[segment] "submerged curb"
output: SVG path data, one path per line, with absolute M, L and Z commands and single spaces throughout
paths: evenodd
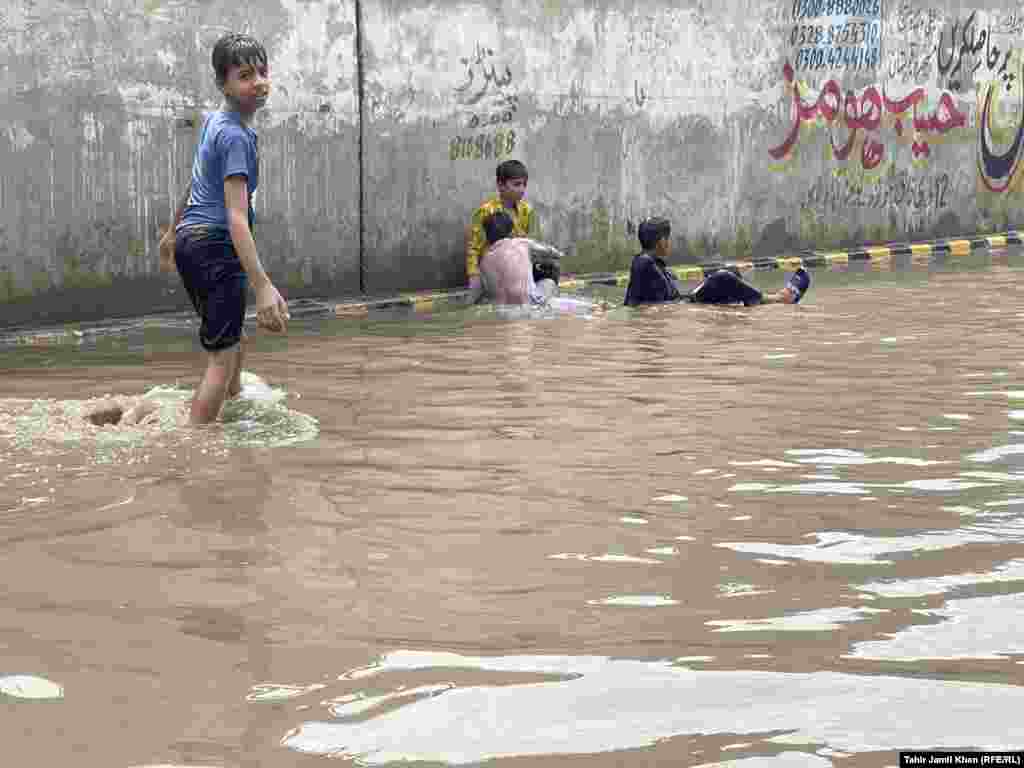
M 1011 231 L 1004 234 L 874 246 L 865 246 L 843 251 L 805 251 L 801 255 L 740 262 L 707 262 L 699 264 L 669 267 L 680 280 L 696 280 L 721 267 L 737 267 L 740 271 L 793 270 L 800 268 L 845 271 L 851 264 L 866 263 L 875 268 L 927 268 L 935 255 L 965 256 L 978 251 L 988 251 L 1024 244 L 1021 233 Z M 333 313 L 339 317 L 364 317 L 375 311 L 401 309 L 416 312 L 427 312 L 439 306 L 464 304 L 469 291 L 464 290 L 440 291 L 406 294 L 385 299 L 342 302 L 333 305 Z M 629 272 L 619 272 L 568 276 L 559 282 L 560 289 L 579 289 L 591 286 L 625 286 L 629 279 Z
M 717 269 L 728 266 L 742 271 L 794 270 L 800 267 L 841 271 L 861 267 L 875 270 L 898 269 L 928 269 L 938 258 L 966 256 L 979 251 L 991 251 L 1024 244 L 1024 236 L 1014 230 L 1002 234 L 860 247 L 849 250 L 808 250 L 798 255 L 736 262 L 712 262 L 669 267 L 680 280 L 696 280 Z M 311 316 L 333 316 L 341 318 L 366 318 L 377 312 L 392 314 L 397 310 L 410 314 L 425 313 L 447 306 L 464 305 L 469 292 L 464 289 L 449 291 L 426 291 L 383 298 L 333 302 L 299 298 L 288 303 L 292 317 Z M 92 338 L 144 327 L 146 322 L 127 322 L 113 324 L 105 323 L 68 328 L 0 334 L 0 347 L 25 344 L 40 345 L 71 342 L 80 344 Z M 628 282 L 629 272 L 569 275 L 558 283 L 562 290 L 578 290 L 593 286 L 624 287 Z M 183 314 L 178 320 L 186 326 L 192 323 L 192 314 Z M 254 320 L 255 312 L 249 311 L 247 320 Z M 170 318 L 161 318 L 161 324 L 174 321 Z

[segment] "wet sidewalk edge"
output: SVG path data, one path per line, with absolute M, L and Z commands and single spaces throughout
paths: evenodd
M 669 266 L 680 280 L 694 280 L 722 267 L 737 267 L 741 272 L 797 269 L 802 266 L 810 270 L 847 271 L 851 265 L 865 264 L 874 269 L 927 269 L 933 265 L 937 256 L 964 256 L 981 251 L 991 251 L 1024 244 L 1024 236 L 1014 230 L 1007 233 L 858 247 L 846 250 L 807 250 L 795 255 L 743 261 L 714 261 L 697 264 Z M 469 292 L 465 289 L 404 293 L 387 297 L 331 300 L 299 299 L 288 302 L 292 317 L 331 316 L 342 318 L 368 317 L 377 312 L 393 313 L 397 310 L 407 313 L 429 312 L 437 307 L 465 305 Z M 79 340 L 140 328 L 140 319 L 115 322 L 82 323 L 73 329 L 57 328 L 34 331 L 15 331 L 9 334 L 0 333 L 0 347 L 15 344 L 40 344 Z M 559 283 L 561 290 L 578 290 L 593 286 L 626 286 L 629 276 L 628 271 L 563 276 Z M 147 319 L 170 327 L 178 321 L 186 328 L 192 325 L 191 313 Z M 247 312 L 247 322 L 255 319 L 255 311 Z
M 735 267 L 743 271 L 794 270 L 802 266 L 808 269 L 824 269 L 843 271 L 852 263 L 865 262 L 877 268 L 926 268 L 932 265 L 932 257 L 939 255 L 963 256 L 980 251 L 991 251 L 1024 244 L 1024 236 L 1015 231 L 1000 234 L 859 247 L 847 250 L 807 250 L 796 255 L 734 262 L 704 262 L 699 264 L 669 266 L 680 280 L 700 279 L 710 272 L 723 267 Z M 371 311 L 404 308 L 427 312 L 438 304 L 462 304 L 469 293 L 463 289 L 451 291 L 432 291 L 404 294 L 386 298 L 343 301 L 323 306 L 325 311 L 340 317 L 367 316 Z M 630 273 L 624 272 L 566 275 L 559 283 L 560 289 L 579 289 L 591 286 L 626 286 Z M 909 257 L 904 263 L 897 263 L 898 257 Z

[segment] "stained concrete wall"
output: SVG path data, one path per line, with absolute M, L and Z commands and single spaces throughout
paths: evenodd
M 338 292 L 358 284 L 358 159 L 354 5 L 352 1 L 312 4 L 288 2 L 239 3 L 112 0 L 23 0 L 5 5 L 0 31 L 0 97 L 4 105 L 0 122 L 0 324 L 127 315 L 187 306 L 180 285 L 157 272 L 158 227 L 168 222 L 188 180 L 203 111 L 219 104 L 209 61 L 213 43 L 225 31 L 247 29 L 264 40 L 273 53 L 276 82 L 274 106 L 260 122 L 261 184 L 256 196 L 257 234 L 264 262 L 289 296 L 307 286 Z
M 187 178 L 200 110 L 217 105 L 208 62 L 212 43 L 224 30 L 246 30 L 267 41 L 275 92 L 260 125 L 262 170 L 257 237 L 264 260 L 289 296 L 358 293 L 360 256 L 369 293 L 456 285 L 464 282 L 463 233 L 470 210 L 493 189 L 494 165 L 508 156 L 523 159 L 531 169 L 530 194 L 546 237 L 564 247 L 580 268 L 620 267 L 635 248 L 635 224 L 655 212 L 674 220 L 678 260 L 774 253 L 801 247 L 988 231 L 1015 223 L 1024 93 L 1021 59 L 1024 12 L 1011 2 L 935 0 L 638 0 L 525 0 L 518 2 L 259 1 L 248 4 L 157 0 L 49 0 L 7 8 L 3 19 L 0 154 L 0 324 L 37 316 L 117 314 L 181 304 L 180 289 L 155 274 L 156 230 Z

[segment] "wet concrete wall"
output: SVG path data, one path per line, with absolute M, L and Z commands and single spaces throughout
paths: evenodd
M 214 39 L 226 30 L 248 30 L 268 43 L 275 89 L 270 107 L 260 121 L 262 170 L 256 233 L 262 256 L 288 296 L 369 293 L 458 285 L 464 281 L 463 237 L 470 210 L 493 189 L 494 165 L 508 157 L 523 159 L 531 169 L 530 194 L 545 236 L 569 252 L 571 268 L 596 269 L 621 267 L 635 249 L 635 225 L 646 214 L 668 215 L 675 224 L 677 259 L 740 258 L 809 247 L 991 231 L 1016 224 L 1022 129 L 1024 8 L 995 0 L 972 4 L 943 0 L 688 0 L 624 3 L 619 0 L 526 0 L 519 2 L 260 1 L 245 6 L 216 2 L 46 1 L 4 10 L 0 91 L 8 103 L 0 122 L 0 324 L 42 315 L 109 315 L 183 304 L 175 281 L 155 275 L 157 230 L 187 178 L 201 110 L 217 106 L 208 60 Z
M 28 0 L 6 5 L 0 27 L 0 98 L 5 102 L 0 125 L 0 324 L 120 316 L 188 306 L 177 280 L 157 273 L 158 228 L 168 223 L 188 180 L 203 112 L 219 104 L 209 59 L 214 41 L 227 30 L 247 30 L 263 39 L 274 57 L 276 84 L 273 108 L 260 121 L 261 184 L 256 196 L 257 234 L 264 263 L 289 296 L 316 284 L 318 290 L 339 292 L 358 284 L 357 123 L 353 3 L 257 3 L 106 0 Z

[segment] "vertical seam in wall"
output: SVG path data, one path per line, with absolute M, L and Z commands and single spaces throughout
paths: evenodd
M 357 171 L 358 207 L 357 218 L 358 240 L 359 286 L 361 295 L 366 293 L 365 236 L 365 188 L 364 106 L 363 23 L 362 5 L 361 0 L 354 0 L 355 25 L 357 124 Z

